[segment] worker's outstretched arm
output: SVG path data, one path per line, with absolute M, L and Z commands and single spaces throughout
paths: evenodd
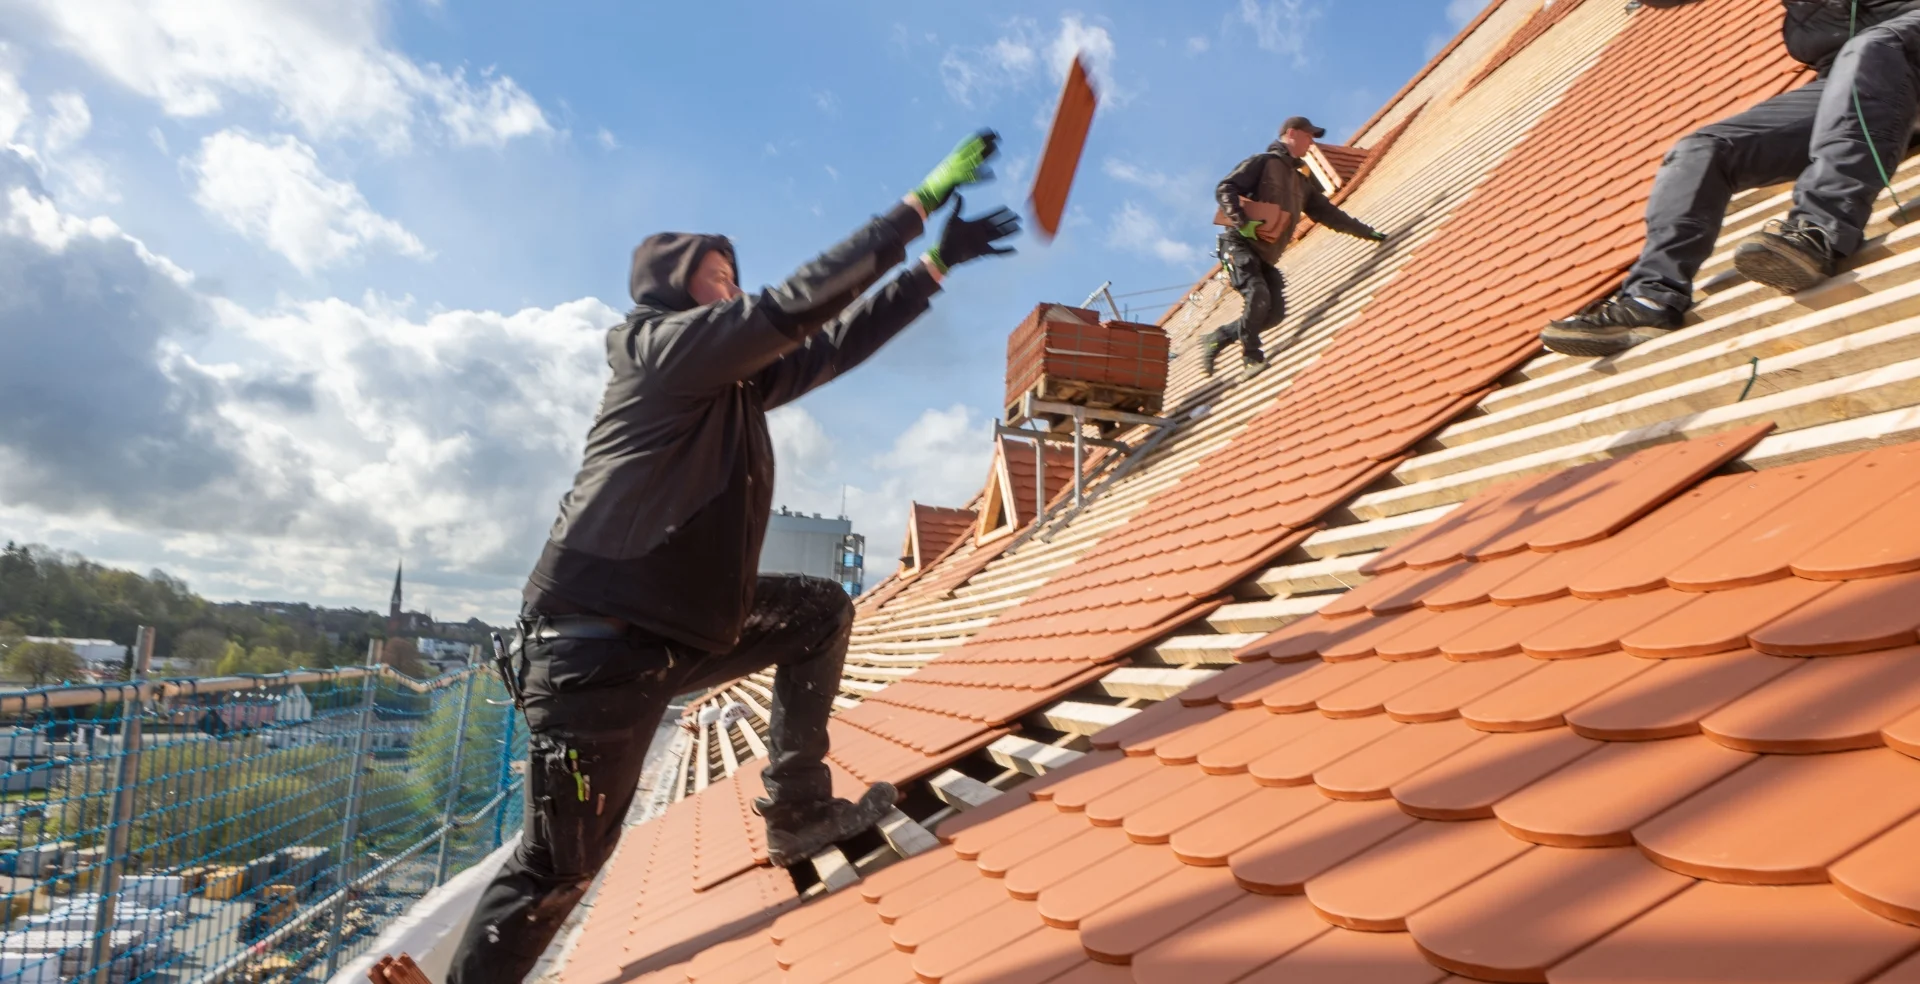
M 794 400 L 865 361 L 927 309 L 932 295 L 940 290 L 940 282 L 951 267 L 984 256 L 1009 254 L 1013 249 L 996 245 L 1019 231 L 1019 218 L 1003 207 L 977 219 L 962 216 L 963 200 L 958 200 L 936 246 L 924 258 L 876 292 L 854 302 L 825 328 L 767 367 L 756 380 L 767 410 Z
M 996 138 L 988 130 L 965 140 L 905 199 L 798 269 L 784 281 L 753 294 L 622 326 L 619 346 L 663 388 L 679 392 L 703 392 L 751 379 L 815 335 L 905 257 L 906 245 L 921 234 L 929 207 L 939 208 L 956 187 L 989 176 L 983 164 L 993 155 Z
M 1341 233 L 1374 241 L 1382 241 L 1385 237 L 1367 224 L 1351 216 L 1330 202 L 1316 186 L 1309 193 L 1304 210 L 1315 222 Z
M 1244 225 L 1248 220 L 1240 204 L 1241 196 L 1252 197 L 1257 187 L 1266 154 L 1257 154 L 1244 160 L 1216 185 L 1216 199 L 1220 209 L 1235 227 Z

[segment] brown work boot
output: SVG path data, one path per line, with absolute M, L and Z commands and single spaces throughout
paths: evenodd
M 891 783 L 873 783 L 857 803 L 838 798 L 790 805 L 775 804 L 764 796 L 755 800 L 752 808 L 766 819 L 769 861 L 775 865 L 784 868 L 803 863 L 829 846 L 851 838 L 876 825 L 895 805 L 899 794 Z
M 1823 230 L 1808 223 L 1796 220 L 1776 221 L 1768 222 L 1760 231 L 1745 238 L 1734 250 L 1733 262 L 1736 269 L 1750 280 L 1789 294 L 1810 288 L 1833 275 L 1838 262 Z

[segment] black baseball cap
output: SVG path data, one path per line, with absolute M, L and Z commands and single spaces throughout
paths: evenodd
M 1281 125 L 1280 130 L 1281 134 L 1290 129 L 1297 129 L 1309 132 L 1317 139 L 1325 136 L 1327 131 L 1323 128 L 1315 126 L 1309 119 L 1303 116 L 1293 116 L 1286 119 Z

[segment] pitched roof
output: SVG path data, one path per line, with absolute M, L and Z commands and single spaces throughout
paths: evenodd
M 1689 328 L 1608 361 L 1539 356 L 1533 332 L 1612 284 L 1639 248 L 1639 217 L 1657 158 L 1681 133 L 1800 81 L 1777 44 L 1777 4 L 1739 0 L 1662 10 L 1579 3 L 1474 88 L 1465 85 L 1538 5 L 1498 2 L 1416 83 L 1383 123 L 1403 130 L 1344 207 L 1396 234 L 1388 250 L 1311 234 L 1288 252 L 1294 314 L 1267 338 L 1276 368 L 1229 391 L 1176 358 L 1167 403 L 1179 426 L 1050 538 L 1028 538 L 935 597 L 918 586 L 856 625 L 846 708 L 833 726 L 838 783 L 939 772 L 901 808 L 931 825 L 929 791 L 963 811 L 936 828 L 947 845 L 885 868 L 886 850 L 856 862 L 865 879 L 789 911 L 774 906 L 660 980 L 1184 981 L 1725 979 L 1908 981 L 1920 973 L 1920 793 L 1920 594 L 1919 451 L 1920 360 L 1911 358 L 1920 228 L 1893 228 L 1877 207 L 1867 249 L 1822 288 L 1783 298 L 1727 276 L 1727 245 L 1788 205 L 1785 188 L 1736 197 Z M 1210 280 L 1166 322 L 1177 347 L 1238 313 L 1232 294 Z M 639 878 L 624 847 L 607 880 Z M 969 544 L 931 576 L 976 564 Z
M 1402 979 L 1583 980 L 1698 961 L 1720 980 L 1752 980 L 1785 966 L 1808 980 L 1855 981 L 1920 947 L 1920 516 L 1920 443 L 1837 456 L 1764 473 L 1697 479 L 1762 435 L 1755 427 L 1491 490 L 1377 559 L 1378 579 L 1244 651 L 1244 664 L 1093 739 L 1096 752 L 939 829 L 945 846 L 875 875 L 836 901 L 783 916 L 727 951 L 742 972 L 784 965 L 790 980 L 889 980 L 899 966 L 924 981 L 1031 979 L 1016 968 L 1042 965 L 1057 975 L 1089 962 L 1131 963 L 1134 980 L 1350 980 L 1354 967 L 1376 961 Z M 622 852 L 607 886 L 644 896 L 659 849 Z M 679 813 L 737 825 L 737 794 L 716 786 Z M 692 877 L 744 863 L 739 851 L 714 860 L 695 843 Z

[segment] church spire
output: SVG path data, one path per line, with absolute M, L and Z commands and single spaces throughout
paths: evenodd
M 397 562 L 396 572 L 393 590 L 391 598 L 389 615 L 390 625 L 397 626 L 402 613 L 403 593 L 403 562 Z

